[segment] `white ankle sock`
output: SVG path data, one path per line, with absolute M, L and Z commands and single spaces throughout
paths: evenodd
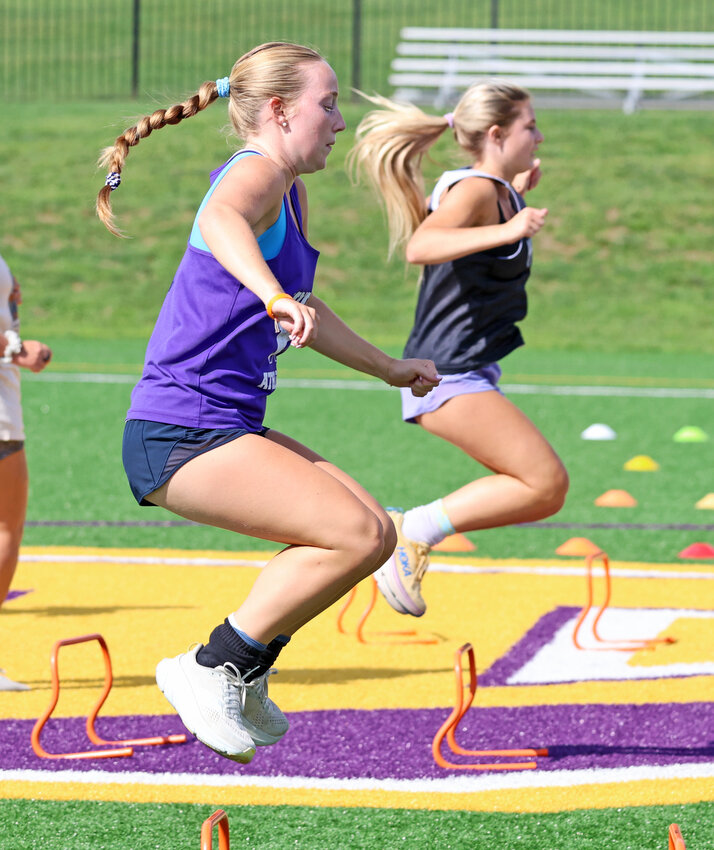
M 406 512 L 402 529 L 403 534 L 410 539 L 433 546 L 440 542 L 446 537 L 456 532 L 444 509 L 442 498 L 431 503 L 415 507 Z

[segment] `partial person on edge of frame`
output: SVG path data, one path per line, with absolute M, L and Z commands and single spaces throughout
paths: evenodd
M 0 256 L 0 370 L 0 606 L 6 600 L 16 570 L 26 517 L 29 484 L 25 445 L 25 433 L 22 409 L 20 367 L 39 373 L 49 364 L 52 354 L 48 346 L 36 340 L 23 340 L 19 335 L 20 326 L 18 305 L 22 303 L 21 289 L 4 258 Z M 28 686 L 8 677 L 4 670 L 0 670 L 0 691 L 29 690 Z

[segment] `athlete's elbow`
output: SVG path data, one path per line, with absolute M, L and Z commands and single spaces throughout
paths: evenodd
M 429 260 L 425 253 L 422 245 L 417 241 L 411 240 L 406 244 L 405 255 L 406 261 L 411 264 L 420 265 L 428 264 Z

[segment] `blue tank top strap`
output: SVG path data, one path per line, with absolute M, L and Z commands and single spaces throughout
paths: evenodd
M 211 254 L 210 250 L 204 240 L 198 223 L 200 215 L 220 182 L 234 164 L 247 156 L 256 155 L 263 155 L 255 151 L 246 149 L 236 152 L 224 165 L 219 171 L 202 201 L 196 214 L 189 240 L 190 246 Z M 274 224 L 256 238 L 263 257 L 266 261 L 275 258 L 280 251 L 284 242 L 287 225 L 287 216 L 286 203 L 284 198 L 278 218 Z

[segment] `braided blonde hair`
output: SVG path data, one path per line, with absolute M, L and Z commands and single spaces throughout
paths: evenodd
M 296 68 L 307 62 L 325 61 L 321 55 L 311 48 L 286 42 L 270 42 L 257 47 L 240 57 L 234 64 L 229 77 L 230 88 L 228 110 L 231 123 L 238 137 L 244 139 L 257 129 L 260 110 L 271 97 L 279 97 L 287 107 L 302 94 L 306 83 L 303 75 L 296 72 Z M 181 103 L 173 105 L 166 109 L 159 109 L 144 117 L 117 137 L 113 145 L 106 148 L 100 153 L 99 166 L 110 169 L 106 184 L 98 193 L 96 204 L 97 215 L 107 228 L 117 236 L 122 236 L 116 225 L 110 198 L 111 190 L 119 185 L 121 173 L 130 149 L 153 132 L 170 124 L 177 124 L 203 110 L 219 97 L 216 81 L 205 81 L 196 93 Z
M 453 127 L 455 141 L 473 160 L 480 158 L 487 130 L 494 125 L 507 129 L 518 115 L 522 103 L 530 99 L 530 94 L 524 89 L 505 81 L 491 80 L 470 86 L 449 116 L 431 116 L 413 104 L 393 101 L 383 97 L 361 95 L 381 108 L 368 112 L 356 129 L 356 142 L 347 157 L 348 167 L 356 179 L 364 171 L 385 206 L 389 230 L 389 256 L 406 243 L 427 215 L 422 168 L 423 157 L 447 128 Z

